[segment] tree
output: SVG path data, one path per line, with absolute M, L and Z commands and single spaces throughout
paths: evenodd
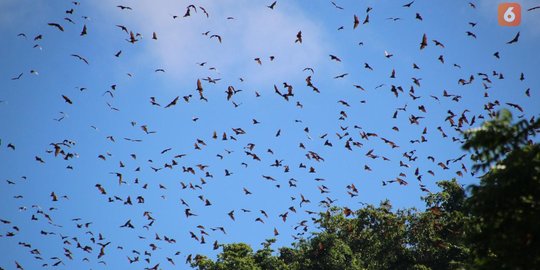
M 198 259 L 192 263 L 192 267 L 197 267 L 201 270 L 227 270 L 231 269 L 246 270 L 257 270 L 261 269 L 276 270 L 286 270 L 290 268 L 281 260 L 273 255 L 274 250 L 271 249 L 271 245 L 275 242 L 275 239 L 270 239 L 263 243 L 263 249 L 258 250 L 255 254 L 249 245 L 242 243 L 235 243 L 222 245 L 223 251 L 219 254 L 217 259 L 215 262 L 204 256 L 198 256 Z
M 261 268 L 257 266 L 256 262 L 253 256 L 253 252 L 252 248 L 248 245 L 243 243 L 235 243 L 231 244 L 223 245 L 223 251 L 219 254 L 217 259 L 215 262 L 203 256 L 202 256 L 192 265 L 197 267 L 201 270 L 224 270 L 228 269 L 249 270 L 256 270 Z
M 264 269 L 303 270 L 301 269 L 326 270 L 397 269 L 461 269 L 468 255 L 468 250 L 464 245 L 464 227 L 466 216 L 462 213 L 465 197 L 464 189 L 454 180 L 438 183 L 442 190 L 423 198 L 428 208 L 424 213 L 413 209 L 393 210 L 389 201 L 384 201 L 377 207 L 370 205 L 354 211 L 346 207 L 333 207 L 322 213 L 316 223 L 319 227 L 319 231 L 313 232 L 309 238 L 300 240 L 291 247 L 282 247 L 276 255 L 270 247 L 276 240 L 266 240 L 262 249 L 254 253 L 247 244 L 233 244 L 223 245 L 223 249 L 215 262 L 205 257 L 192 264 L 201 270 Z
M 320 270 L 345 269 L 355 270 L 367 269 L 540 269 L 540 145 L 531 140 L 540 126 L 540 121 L 522 120 L 513 125 L 511 113 L 504 110 L 478 128 L 465 132 L 466 141 L 462 149 L 474 152 L 471 156 L 475 163 L 473 167 L 474 173 L 487 171 L 480 179 L 479 185 L 471 185 L 469 195 L 456 180 L 438 182 L 439 192 L 429 194 L 421 199 L 426 203 L 426 210 L 408 209 L 393 210 L 389 201 L 384 201 L 378 206 L 368 205 L 355 211 L 345 207 L 332 207 L 321 213 L 315 223 L 319 229 L 289 247 L 282 247 L 276 255 L 271 247 L 275 240 L 266 240 L 262 249 L 254 253 L 248 245 L 242 244 L 223 245 L 223 250 L 215 262 L 205 257 L 193 265 L 201 270 L 264 269 L 297 270 L 308 269 Z
M 512 125 L 512 116 L 509 111 L 503 110 L 498 114 L 496 118 L 484 124 L 481 128 L 468 133 L 468 139 L 463 149 L 474 151 L 473 157 L 478 161 L 474 168 L 478 171 L 491 167 L 481 178 L 480 184 L 470 187 L 471 195 L 467 202 L 474 220 L 470 227 L 470 240 L 475 256 L 474 265 L 479 269 L 540 269 L 540 144 L 531 142 L 531 137 L 540 126 L 540 122 L 522 120 Z
M 466 240 L 466 225 L 469 219 L 465 208 L 466 196 L 465 191 L 454 178 L 452 181 L 442 181 L 437 183 L 441 190 L 440 192 L 430 194 L 423 198 L 426 203 L 426 211 L 418 213 L 412 216 L 408 230 L 409 243 L 411 244 L 416 269 L 466 269 L 466 262 L 470 253 Z

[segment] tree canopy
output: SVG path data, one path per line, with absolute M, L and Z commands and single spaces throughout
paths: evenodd
M 540 126 L 540 122 L 523 120 L 512 125 L 512 115 L 507 111 L 502 111 L 496 118 L 484 124 L 480 129 L 470 133 L 464 148 L 474 152 L 473 158 L 478 159 L 474 169 L 479 170 L 490 168 L 481 178 L 480 185 L 470 186 L 471 194 L 467 201 L 469 211 L 473 221 L 469 227 L 469 241 L 475 256 L 475 265 L 480 269 L 540 269 L 540 212 L 540 144 L 532 142 L 532 136 Z
M 303 269 L 352 269 L 540 269 L 540 186 L 540 145 L 533 141 L 540 124 L 538 120 L 512 122 L 512 115 L 504 109 L 479 128 L 467 131 L 464 135 L 466 140 L 462 149 L 472 152 L 471 156 L 475 163 L 473 173 L 483 173 L 478 184 L 464 189 L 455 179 L 437 182 L 440 192 L 432 193 L 422 198 L 425 203 L 425 211 L 412 208 L 394 210 L 390 201 L 383 201 L 378 206 L 370 205 L 354 210 L 344 207 L 332 206 L 317 217 L 318 230 L 299 240 L 290 247 L 284 247 L 274 250 L 272 245 L 276 240 L 270 239 L 262 244 L 263 248 L 255 252 L 248 244 L 236 243 L 221 245 L 222 250 L 215 260 L 199 255 L 191 265 L 201 270 L 262 269 L 298 270 Z

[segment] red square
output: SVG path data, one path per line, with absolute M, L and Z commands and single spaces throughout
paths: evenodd
M 521 21 L 521 7 L 519 3 L 501 3 L 498 7 L 498 19 L 499 25 L 504 26 L 516 26 L 520 25 Z

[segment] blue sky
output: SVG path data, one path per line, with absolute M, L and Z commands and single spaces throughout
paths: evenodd
M 274 237 L 274 227 L 279 231 L 276 246 L 290 245 L 299 231 L 293 229 L 300 221 L 312 219 L 305 211 L 325 211 L 319 202 L 329 196 L 337 205 L 357 209 L 364 203 L 376 204 L 388 198 L 396 208 L 423 207 L 420 197 L 424 196 L 414 172 L 418 167 L 424 186 L 436 192 L 435 181 L 456 178 L 465 186 L 478 180 L 460 167 L 472 165 L 468 156 L 444 170 L 436 164 L 465 155 L 453 138 L 461 135 L 445 120 L 451 110 L 457 120 L 466 109 L 466 119 L 476 118 L 475 127 L 489 117 L 484 104 L 499 102 L 494 110 L 508 107 L 505 103 L 519 104 L 524 112 L 510 108 L 516 117 L 538 117 L 540 110 L 539 76 L 540 10 L 526 11 L 540 1 L 522 1 L 522 24 L 517 27 L 502 27 L 497 24 L 497 1 L 463 1 L 415 1 L 410 8 L 401 7 L 410 1 L 334 1 L 341 9 L 326 1 L 278 1 L 273 10 L 266 7 L 273 1 L 197 1 L 190 17 L 182 17 L 191 1 L 128 1 L 89 2 L 8 0 L 0 2 L 0 127 L 0 190 L 2 197 L 0 218 L 12 223 L 0 223 L 0 268 L 15 269 L 15 260 L 27 269 L 59 262 L 62 269 L 86 269 L 125 268 L 133 250 L 151 252 L 151 257 L 141 255 L 134 268 L 152 267 L 159 262 L 162 269 L 174 268 L 165 258 L 171 258 L 183 268 L 187 254 L 215 255 L 211 243 L 246 242 L 256 247 L 265 239 Z M 54 156 L 53 144 L 68 140 L 76 144 L 62 149 L 76 156 L 68 160 Z M 100 246 L 91 242 L 89 233 L 105 237 L 97 243 L 111 242 L 102 258 L 98 258 Z M 284 82 L 293 86 L 294 95 L 288 101 L 274 93 L 274 85 L 285 94 Z M 218 83 L 201 82 L 208 102 L 199 100 L 196 80 L 211 77 Z M 142 35 L 135 44 L 125 41 L 130 38 L 116 24 Z M 206 245 L 190 239 L 190 231 L 201 237 L 199 225 L 204 226 Z M 345 186 L 355 184 L 359 195 L 351 199 Z M 398 177 L 407 181 L 409 185 L 381 184 Z M 93 249 L 91 254 L 78 249 L 74 238 Z M 155 240 L 156 234 L 176 239 L 176 244 Z M 244 154 L 249 143 L 261 162 Z M 185 218 L 182 198 L 196 216 Z M 325 161 L 306 159 L 309 150 L 319 154 Z M 130 195 L 133 206 L 107 198 L 116 196 L 124 200 Z M 230 85 L 239 91 L 228 101 L 226 91 Z M 142 214 L 148 210 L 156 221 L 146 230 L 149 220 Z M 310 76 L 319 93 L 306 86 L 306 76 Z M 410 125 L 410 115 L 425 117 L 416 125 Z M 427 143 L 410 143 L 420 138 L 425 127 Z M 202 189 L 182 189 L 181 183 L 199 185 Z M 404 88 L 396 98 L 391 91 L 391 85 Z M 290 170 L 269 165 L 280 159 Z M 461 86 L 458 81 L 474 75 L 472 83 Z M 207 144 L 200 150 L 193 149 L 198 138 Z M 44 260 L 36 260 L 30 251 L 37 248 Z M 419 49 L 423 34 L 427 35 L 428 47 Z M 443 96 L 443 91 L 460 97 L 458 102 Z M 118 227 L 130 219 L 135 230 Z M 358 15 L 361 24 L 353 30 L 353 15 Z M 312 202 L 299 207 L 301 194 Z M 172 169 L 163 167 L 174 159 L 179 164 Z M 368 24 L 363 24 L 367 7 L 371 7 Z M 210 177 L 196 167 L 207 164 Z M 195 174 L 183 172 L 182 166 L 195 168 Z M 95 185 L 101 184 L 108 193 L 102 196 Z M 380 138 L 388 139 L 400 147 L 392 148 Z M 223 225 L 227 234 L 209 229 Z M 119 185 L 116 171 L 122 174 L 125 184 Z M 302 43 L 295 43 L 297 32 L 302 31 Z M 163 108 L 179 95 L 176 106 Z M 402 155 L 413 150 L 414 162 Z M 65 256 L 64 247 L 72 252 L 73 261 Z M 242 128 L 246 134 L 235 135 L 232 129 Z M 237 139 L 220 140 L 223 132 Z M 519 42 L 507 44 L 520 31 Z M 47 23 L 61 23 L 63 32 Z M 486 73 L 491 83 L 483 81 L 479 73 Z M 138 195 L 145 198 L 145 204 L 136 204 Z M 411 85 L 418 100 L 408 96 Z M 70 55 L 84 56 L 89 65 Z M 363 139 L 361 132 L 379 135 Z M 296 187 L 288 187 L 290 178 L 296 179 Z M 289 211 L 286 223 L 278 216 Z M 226 214 L 234 209 L 236 222 Z M 51 201 L 51 191 L 58 195 L 58 201 Z M 343 147 L 350 137 L 352 150 Z M 365 156 L 371 149 L 378 159 Z M 275 177 L 275 182 L 265 180 L 262 175 Z M 478 38 L 467 37 L 466 31 L 473 32 Z M 162 106 L 152 106 L 150 96 Z M 75 226 L 92 221 L 88 228 Z M 193 95 L 188 104 L 181 97 Z M 330 60 L 329 54 L 337 56 L 341 61 Z M 73 104 L 65 103 L 62 94 L 69 98 Z M 406 107 L 393 119 L 396 109 Z M 140 126 L 157 133 L 146 134 Z M 318 191 L 323 184 L 330 193 Z M 80 36 L 84 24 L 88 35 Z M 222 42 L 208 36 L 221 35 Z M 211 202 L 207 207 L 198 196 Z M 32 248 L 23 247 L 19 242 L 31 244 Z M 243 187 L 253 194 L 244 196 Z M 44 160 L 43 164 L 35 160 L 36 155 Z M 123 138 L 143 140 L 133 143 Z M 133 8 L 121 10 L 118 4 Z M 308 231 L 316 230 L 310 221 Z M 412 78 L 421 79 L 418 87 Z M 374 70 L 363 68 L 367 62 Z M 200 6 L 210 14 L 206 18 Z M 219 139 L 211 139 L 215 130 Z M 434 39 L 445 45 L 435 46 Z M 69 245 L 59 235 L 68 237 Z M 423 21 L 414 18 L 418 12 Z M 159 247 L 151 251 L 151 243 Z

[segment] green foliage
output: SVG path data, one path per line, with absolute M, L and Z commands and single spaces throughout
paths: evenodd
M 230 269 L 247 270 L 251 270 L 262 269 L 257 266 L 253 254 L 253 250 L 249 245 L 242 243 L 234 243 L 234 244 L 223 245 L 223 252 L 218 255 L 216 262 L 213 261 L 205 257 L 200 258 L 195 264 L 201 270 L 223 270 Z
M 193 267 L 197 267 L 201 270 L 227 270 L 231 269 L 246 270 L 257 270 L 261 269 L 276 270 L 285 270 L 289 269 L 285 262 L 272 254 L 274 250 L 271 249 L 271 245 L 275 242 L 275 239 L 270 239 L 263 243 L 263 248 L 254 253 L 252 249 L 249 245 L 242 243 L 237 243 L 222 245 L 223 251 L 219 254 L 217 259 L 215 262 L 208 258 L 200 255 L 197 260 L 192 264 Z
M 439 192 L 429 194 L 422 198 L 426 204 L 426 210 L 407 209 L 393 210 L 389 201 L 384 201 L 378 206 L 369 205 L 355 211 L 348 208 L 332 207 L 320 215 L 316 222 L 319 230 L 306 239 L 301 239 L 291 247 L 283 247 L 276 253 L 271 247 L 275 240 L 267 240 L 255 254 L 247 244 L 223 244 L 223 249 L 215 262 L 203 256 L 192 265 L 200 270 L 265 269 L 296 270 L 311 269 L 315 270 L 406 269 L 424 270 L 433 269 L 540 269 L 540 145 L 532 143 L 532 138 L 540 126 L 540 122 L 522 120 L 513 124 L 510 112 L 503 110 L 479 128 L 466 132 L 466 142 L 462 148 L 473 152 L 472 158 L 477 162 L 473 168 L 476 172 L 490 168 L 486 174 L 480 177 L 480 183 L 470 187 L 470 196 L 456 180 L 438 182 Z
M 362 254 L 362 266 L 367 269 L 394 269 L 399 268 L 406 264 L 410 261 L 410 255 L 408 251 L 405 247 L 407 243 L 406 228 L 410 213 L 407 211 L 402 211 L 392 212 L 390 203 L 387 201 L 381 203 L 379 207 L 370 206 L 357 210 L 355 213 L 356 218 L 351 220 L 350 233 L 342 236 L 346 239 L 349 239 L 349 243 L 357 254 Z
M 272 255 L 275 250 L 271 249 L 271 245 L 277 240 L 273 239 L 268 239 L 263 245 L 263 249 L 257 251 L 254 257 L 256 263 L 261 269 L 278 270 L 285 270 L 290 269 L 284 261 L 277 257 Z
M 271 246 L 276 240 L 266 240 L 262 249 L 254 253 L 250 247 L 244 244 L 235 244 L 223 245 L 223 249 L 215 262 L 205 257 L 192 265 L 201 270 L 266 269 L 300 270 L 304 269 L 323 270 L 399 269 L 459 269 L 468 254 L 468 249 L 463 246 L 464 240 L 463 228 L 466 216 L 461 212 L 465 197 L 463 188 L 455 180 L 439 182 L 442 191 L 424 198 L 428 207 L 427 212 L 419 212 L 413 209 L 392 211 L 392 206 L 388 201 L 384 201 L 377 207 L 369 205 L 354 212 L 347 208 L 334 207 L 321 214 L 317 222 L 321 230 L 313 234 L 311 238 L 299 240 L 292 248 L 281 248 L 275 256 Z
M 466 225 L 469 219 L 465 212 L 464 206 L 466 197 L 464 189 L 454 180 L 450 181 L 444 181 L 437 183 L 442 190 L 441 192 L 428 195 L 423 199 L 426 203 L 427 211 L 411 216 L 408 236 L 411 238 L 409 242 L 415 245 L 412 248 L 414 256 L 415 266 L 419 269 L 465 269 L 465 262 L 469 255 L 469 249 L 466 245 Z
M 480 169 L 485 170 L 492 164 L 502 159 L 509 151 L 519 150 L 522 145 L 530 144 L 529 137 L 536 134 L 536 130 L 540 128 L 540 118 L 533 123 L 523 119 L 512 125 L 512 114 L 507 110 L 501 110 L 494 119 L 486 122 L 479 128 L 469 130 L 464 134 L 467 139 L 462 149 L 474 151 L 472 157 L 477 163 L 472 168 L 476 170 Z
M 473 149 L 481 159 L 484 165 L 489 164 L 494 166 L 481 179 L 480 185 L 471 187 L 471 196 L 468 201 L 470 212 L 475 219 L 470 228 L 470 241 L 475 253 L 475 263 L 478 269 L 540 269 L 540 145 L 530 143 L 530 137 L 539 126 L 539 122 L 530 123 L 523 120 L 511 126 L 511 115 L 506 111 L 502 111 L 498 118 L 485 124 L 487 128 L 473 134 L 470 140 L 463 148 L 468 149 Z M 504 156 L 504 160 L 499 159 Z
M 353 252 L 344 240 L 331 233 L 323 232 L 318 234 L 313 238 L 307 241 L 302 241 L 298 246 L 292 261 L 293 262 L 292 269 L 306 269 L 323 270 L 321 269 L 337 270 L 341 269 L 346 270 L 350 270 L 361 269 Z

